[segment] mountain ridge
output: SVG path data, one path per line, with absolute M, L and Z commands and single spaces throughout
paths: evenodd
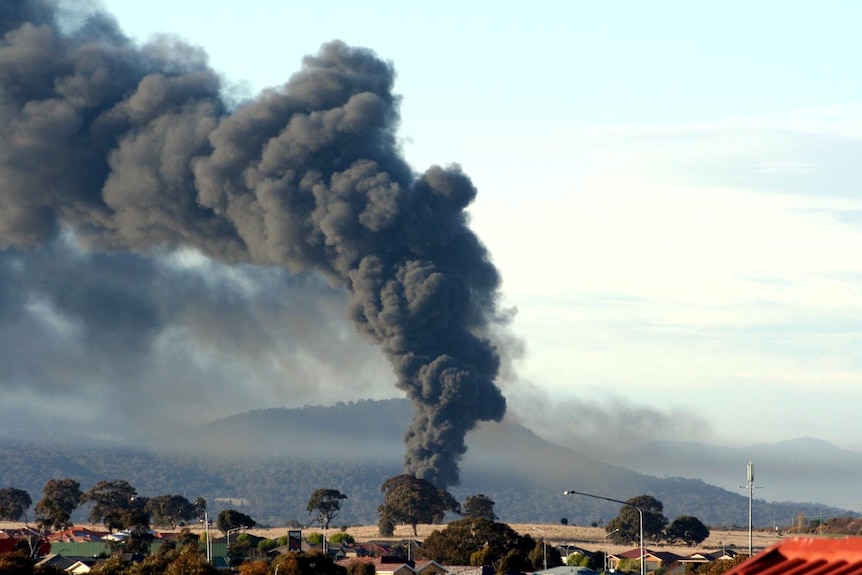
M 862 453 L 840 448 L 829 442 L 814 437 L 801 437 L 773 443 L 763 443 L 740 447 L 711 445 L 697 442 L 665 440 L 647 443 L 635 449 L 608 451 L 608 462 L 625 462 L 630 469 L 647 474 L 692 477 L 695 469 L 699 478 L 714 485 L 738 486 L 746 482 L 746 462 L 753 462 L 756 485 L 763 488 L 759 495 L 771 501 L 814 501 L 836 507 L 859 510 L 857 493 L 853 486 L 862 475 Z
M 45 480 L 69 476 L 81 482 L 83 490 L 102 479 L 127 479 L 144 497 L 175 493 L 214 501 L 226 498 L 249 500 L 248 508 L 240 509 L 260 522 L 272 525 L 309 521 L 305 507 L 312 490 L 323 487 L 337 488 L 349 496 L 339 520 L 349 524 L 377 524 L 377 506 L 383 501 L 379 487 L 386 478 L 402 473 L 403 446 L 400 438 L 413 412 L 408 400 L 364 400 L 327 407 L 274 408 L 237 414 L 170 436 L 150 436 L 137 442 L 93 441 L 88 445 L 63 444 L 52 446 L 30 443 L 14 445 L 0 437 L 0 456 L 7 463 L 0 472 L 0 485 L 28 489 L 36 502 Z M 747 524 L 748 499 L 742 495 L 693 478 L 651 476 L 593 458 L 566 447 L 550 443 L 520 424 L 505 421 L 483 424 L 468 436 L 468 452 L 461 462 L 461 483 L 448 489 L 459 500 L 481 492 L 494 500 L 500 521 L 513 523 L 569 521 L 573 524 L 604 524 L 619 513 L 619 504 L 585 497 L 562 497 L 563 490 L 571 489 L 624 500 L 637 495 L 650 494 L 664 503 L 666 515 L 671 520 L 680 515 L 694 515 L 713 527 Z M 813 516 L 839 513 L 839 509 L 818 504 L 773 503 L 755 499 L 755 517 L 762 526 L 802 513 Z

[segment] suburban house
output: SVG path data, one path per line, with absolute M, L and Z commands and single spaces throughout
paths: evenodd
M 586 557 L 591 557 L 593 554 L 593 552 L 583 548 L 577 546 L 572 544 L 568 544 L 564 545 L 556 545 L 556 549 L 558 550 L 563 561 L 565 562 L 567 558 L 571 555 L 580 555 Z
M 44 567 L 48 566 L 65 571 L 69 567 L 77 563 L 81 559 L 85 559 L 82 557 L 70 557 L 52 553 L 50 553 L 39 560 L 36 564 L 37 567 Z
M 358 543 L 334 543 L 328 542 L 326 545 L 326 553 L 336 561 L 358 557 L 391 556 L 396 556 L 400 557 L 403 554 L 390 545 L 378 542 Z M 299 551 L 306 552 L 322 552 L 322 546 L 310 544 L 304 537 L 300 542 Z M 295 551 L 290 545 L 284 545 L 272 549 L 268 552 L 272 555 L 286 554 Z
M 648 549 L 644 549 L 644 564 L 646 572 L 651 572 L 661 568 L 670 571 L 679 564 L 683 557 L 671 552 L 655 551 Z M 608 555 L 608 562 L 610 569 L 615 571 L 619 569 L 620 563 L 626 560 L 631 561 L 638 561 L 640 557 L 640 548 L 636 548 L 622 553 Z
M 47 535 L 47 539 L 51 542 L 80 543 L 99 542 L 103 541 L 105 537 L 109 535 L 109 531 L 96 531 L 80 526 L 74 526 L 67 529 L 51 533 Z
M 696 552 L 684 557 L 681 557 L 679 561 L 682 565 L 708 563 L 721 560 L 732 559 L 737 556 L 737 552 L 732 550 L 725 550 L 711 553 L 705 552 Z
M 344 558 L 348 556 L 351 549 L 346 545 L 335 543 L 326 543 L 326 554 L 336 561 Z M 299 551 L 306 553 L 314 552 L 323 553 L 323 546 L 319 544 L 315 545 L 310 543 L 304 538 L 300 540 Z M 288 545 L 277 547 L 268 552 L 272 555 L 281 555 L 291 553 L 297 550 Z
M 449 570 L 434 561 L 414 561 L 392 556 L 366 556 L 348 558 L 337 561 L 336 563 L 346 568 L 351 564 L 360 563 L 365 563 L 374 565 L 376 575 L 450 575 Z
M 350 550 L 346 550 L 346 557 L 377 556 L 393 556 L 397 554 L 393 546 L 388 542 L 384 542 L 368 541 L 370 542 L 357 543 L 347 546 Z
M 732 549 L 726 549 L 721 552 L 716 552 L 713 556 L 714 560 L 727 560 L 736 558 L 740 554 Z
M 0 530 L 0 553 L 12 552 L 20 548 L 29 548 L 31 544 L 39 546 L 35 553 L 40 556 L 46 555 L 51 552 L 50 544 L 43 536 L 40 532 L 28 527 L 14 529 L 6 529 Z
M 600 572 L 581 566 L 565 566 L 565 565 L 534 572 L 532 575 L 596 575 Z
M 684 572 L 687 565 L 709 563 L 726 559 L 731 559 L 737 556 L 737 552 L 730 550 L 718 551 L 710 553 L 701 551 L 695 552 L 687 556 L 683 556 L 670 552 L 644 549 L 645 561 L 645 571 L 649 573 L 660 568 L 671 574 Z M 609 568 L 614 571 L 618 570 L 621 562 L 625 560 L 637 562 L 640 555 L 640 548 L 635 548 L 622 553 L 608 555 L 607 559 Z
M 65 569 L 66 572 L 75 575 L 81 575 L 87 573 L 89 573 L 99 560 L 92 558 L 85 559 L 80 559 Z

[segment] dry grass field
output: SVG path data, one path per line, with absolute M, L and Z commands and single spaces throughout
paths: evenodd
M 549 545 L 575 545 L 592 551 L 605 549 L 605 533 L 603 528 L 568 526 L 557 524 L 545 524 L 530 523 L 526 524 L 509 524 L 516 532 L 523 534 L 528 534 L 538 540 L 545 537 Z M 707 540 L 695 548 L 680 546 L 655 545 L 645 542 L 645 547 L 670 551 L 680 554 L 688 554 L 698 550 L 718 550 L 724 548 L 732 548 L 740 552 L 748 552 L 748 531 L 713 531 Z M 382 541 L 399 541 L 413 537 L 413 531 L 410 526 L 398 525 L 392 537 L 383 537 L 379 535 L 378 526 L 350 526 L 346 530 L 358 543 L 373 540 Z M 753 532 L 752 537 L 753 548 L 757 551 L 773 544 L 780 538 L 772 532 Z M 253 529 L 248 532 L 261 537 L 276 538 L 287 534 L 288 528 Z M 421 540 L 435 530 L 444 529 L 445 525 L 423 525 L 418 526 L 416 539 Z M 610 544 L 608 549 L 611 553 L 624 551 L 632 547 L 628 545 L 618 545 Z M 322 531 L 319 527 L 304 529 L 306 533 Z M 328 537 L 338 529 L 332 528 L 327 531 Z
M 531 524 L 509 524 L 513 529 L 522 534 L 528 534 L 537 540 L 545 537 L 549 545 L 575 545 L 590 550 L 605 550 L 605 532 L 603 528 L 568 526 L 557 524 Z M 707 540 L 695 548 L 690 548 L 683 546 L 657 546 L 645 541 L 645 547 L 671 551 L 681 554 L 689 554 L 696 550 L 718 550 L 725 547 L 748 553 L 748 531 L 713 531 Z M 360 527 L 349 527 L 346 531 L 358 541 L 381 540 L 377 526 L 364 526 Z M 772 532 L 753 532 L 752 537 L 753 549 L 758 550 L 774 544 L 779 538 Z M 397 526 L 392 540 L 399 540 L 413 537 L 413 532 L 411 526 Z M 419 525 L 417 538 L 421 540 L 436 529 L 442 529 L 446 525 Z M 610 544 L 610 552 L 619 552 L 632 548 L 628 545 L 616 545 Z M 279 536 L 284 534 L 286 530 L 282 528 Z
M 545 537 L 549 545 L 575 545 L 590 550 L 605 550 L 605 531 L 601 528 L 567 526 L 556 524 L 531 524 L 509 524 L 513 529 L 520 533 L 530 535 L 537 540 Z M 740 552 L 748 552 L 748 531 L 713 531 L 708 539 L 694 549 L 683 546 L 659 546 L 646 542 L 645 546 L 652 549 L 666 550 L 681 554 L 689 554 L 696 550 L 718 550 L 724 547 L 734 549 Z M 396 527 L 394 536 L 387 538 L 381 537 L 376 526 L 350 526 L 345 530 L 358 542 L 373 540 L 398 541 L 413 537 L 412 527 L 401 525 Z M 771 532 L 753 532 L 753 545 L 755 552 L 773 544 L 778 540 L 778 536 Z M 273 539 L 286 535 L 289 527 L 254 529 L 248 531 L 254 535 Z M 446 525 L 419 525 L 416 539 L 421 540 L 437 529 L 442 529 Z M 630 545 L 615 545 L 611 544 L 608 549 L 612 553 L 630 549 Z M 0 522 L 0 529 L 20 528 L 22 523 Z M 318 527 L 303 530 L 307 533 L 321 531 Z M 102 525 L 86 526 L 95 530 L 104 530 Z M 213 537 L 219 537 L 223 535 L 213 527 Z M 194 531 L 204 530 L 202 526 L 194 525 Z M 332 528 L 327 531 L 327 537 L 337 530 Z

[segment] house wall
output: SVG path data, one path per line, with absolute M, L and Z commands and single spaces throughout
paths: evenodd
M 651 572 L 663 567 L 668 568 L 672 566 L 671 564 L 663 564 L 661 560 L 655 557 L 648 555 L 647 554 L 644 561 L 645 571 L 647 572 Z M 617 570 L 619 566 L 620 560 L 615 557 L 608 557 L 608 562 L 611 569 Z
M 86 557 L 97 557 L 103 554 L 109 555 L 111 551 L 108 542 L 88 542 L 84 543 L 70 542 L 52 542 L 51 545 L 50 553 L 57 554 L 63 556 Z
M 97 557 L 103 554 L 106 555 L 111 555 L 110 543 L 106 542 L 52 542 L 50 548 L 50 553 L 66 556 L 89 557 Z M 227 557 L 227 547 L 226 543 L 212 543 L 212 549 L 213 557 Z M 163 543 L 163 541 L 154 541 L 150 547 L 150 553 L 155 552 Z M 205 544 L 202 542 L 200 546 L 202 553 L 206 552 Z

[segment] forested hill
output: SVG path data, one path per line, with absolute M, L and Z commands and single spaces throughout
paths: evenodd
M 0 486 L 27 489 L 34 502 L 40 500 L 42 487 L 48 479 L 70 477 L 80 482 L 84 491 L 100 480 L 126 479 L 143 495 L 181 494 L 190 499 L 205 497 L 214 511 L 230 506 L 252 516 L 260 523 L 276 526 L 295 520 L 304 525 L 310 519 L 305 509 L 311 492 L 322 487 L 335 488 L 348 495 L 336 524 L 377 524 L 377 507 L 382 501 L 380 486 L 386 478 L 401 473 L 401 436 L 413 413 L 407 400 L 384 400 L 339 404 L 335 406 L 261 410 L 225 418 L 172 437 L 151 437 L 142 443 L 79 441 L 26 441 L 0 438 Z M 496 511 L 502 521 L 556 523 L 565 517 L 573 524 L 605 523 L 619 512 L 618 504 L 582 497 L 563 497 L 562 492 L 568 488 L 623 499 L 646 493 L 663 501 L 667 518 L 693 514 L 710 526 L 747 525 L 748 501 L 743 495 L 690 479 L 656 478 L 609 465 L 545 441 L 518 424 L 487 424 L 468 436 L 469 450 L 462 463 L 462 484 L 449 490 L 459 499 L 482 492 L 496 502 Z M 755 502 L 754 519 L 761 525 L 786 524 L 799 512 L 811 516 L 837 511 L 821 505 Z

